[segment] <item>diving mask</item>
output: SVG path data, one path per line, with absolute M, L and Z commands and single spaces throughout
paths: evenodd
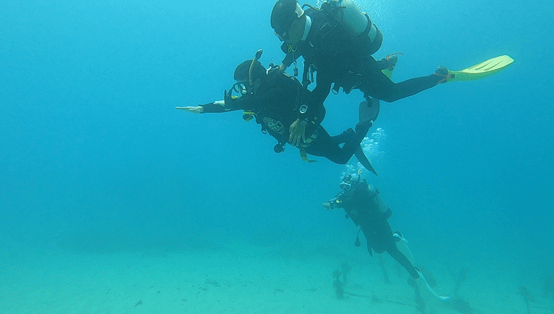
M 248 90 L 247 85 L 249 83 L 241 82 L 237 82 L 232 86 L 232 90 L 241 96 L 244 95 L 248 94 Z
M 247 95 L 252 95 L 256 93 L 256 89 L 247 82 L 243 81 L 239 81 L 234 84 L 233 85 L 229 91 L 230 96 L 235 95 L 233 96 L 241 97 Z
M 343 191 L 347 192 L 351 190 L 352 186 L 349 182 L 344 182 L 344 181 L 340 183 L 339 186 Z

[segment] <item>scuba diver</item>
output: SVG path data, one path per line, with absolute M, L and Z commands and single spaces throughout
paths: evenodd
M 278 0 L 274 7 L 271 16 L 271 25 L 276 36 L 283 42 L 282 50 L 287 54 L 280 67 L 282 71 L 294 63 L 294 74 L 298 75 L 297 60 L 301 55 L 304 59 L 303 85 L 307 86 L 314 81 L 313 73 L 317 71 L 316 86 L 313 90 L 314 100 L 320 102 L 325 100 L 332 88 L 335 94 L 342 88 L 346 95 L 356 88 L 363 92 L 365 98 L 372 97 L 388 102 L 392 102 L 413 95 L 442 83 L 457 81 L 479 79 L 498 72 L 513 62 L 513 59 L 505 55 L 491 59 L 461 71 L 451 71 L 440 65 L 433 74 L 408 80 L 398 83 L 391 81 L 390 77 L 381 72 L 382 64 L 392 61 L 387 57 L 377 62 L 372 56 L 381 47 L 383 35 L 366 13 L 362 12 L 352 0 L 325 0 L 318 9 L 310 4 L 299 5 L 296 0 Z
M 360 119 L 354 129 L 350 128 L 336 136 L 330 136 L 324 128 L 320 125 L 325 115 L 325 108 L 321 106 L 311 106 L 311 92 L 304 88 L 297 79 L 282 72 L 276 67 L 272 66 L 267 70 L 258 60 L 261 56 L 262 50 L 258 50 L 255 59 L 245 61 L 236 68 L 234 75 L 236 82 L 229 91 L 224 91 L 224 100 L 197 106 L 176 107 L 179 109 L 194 113 L 216 113 L 243 110 L 243 118 L 248 121 L 254 118 L 256 122 L 262 126 L 262 133 L 268 133 L 278 141 L 274 148 L 275 152 L 279 153 L 283 151 L 287 143 L 299 148 L 302 159 L 307 162 L 314 162 L 308 159 L 307 154 L 324 157 L 338 164 L 346 164 L 354 153 L 365 169 L 376 173 L 360 147 L 360 143 L 366 135 L 379 113 L 379 101 L 371 99 L 371 103 L 367 101 L 360 103 Z
M 427 282 L 421 271 L 414 266 L 414 259 L 407 245 L 407 240 L 398 232 L 393 233 L 387 220 L 391 217 L 392 211 L 383 201 L 378 190 L 374 187 L 368 184 L 365 179 L 361 179 L 361 175 L 346 175 L 339 184 L 341 191 L 332 199 L 322 204 L 325 209 L 343 208 L 346 214 L 346 219 L 350 218 L 360 229 L 358 232 L 362 231 L 366 238 L 367 242 L 367 248 L 370 256 L 374 256 L 372 252 L 379 254 L 386 252 L 407 270 L 410 275 L 416 282 L 418 286 L 422 284 L 436 297 L 440 300 L 447 300 L 450 298 L 437 295 L 431 288 Z M 360 246 L 359 238 L 357 235 L 355 245 Z

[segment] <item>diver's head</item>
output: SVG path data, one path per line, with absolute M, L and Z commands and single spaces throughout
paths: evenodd
M 309 31 L 311 24 L 311 20 L 304 12 L 296 0 L 279 0 L 275 5 L 272 11 L 271 18 L 271 26 L 274 30 L 276 36 L 282 41 L 284 41 L 290 44 L 295 44 L 305 37 Z
M 233 85 L 233 90 L 241 96 L 249 94 L 256 94 L 258 90 L 265 80 L 267 73 L 266 69 L 262 66 L 260 62 L 256 60 L 248 60 L 241 63 L 235 70 L 234 75 L 234 79 L 238 82 Z
M 342 191 L 346 192 L 350 192 L 352 190 L 356 190 L 360 188 L 366 187 L 367 189 L 367 185 L 368 185 L 366 180 L 362 178 L 360 174 L 347 174 L 349 175 L 345 175 L 339 185 Z
M 349 192 L 352 188 L 353 175 L 346 175 L 339 184 L 339 186 L 343 192 Z

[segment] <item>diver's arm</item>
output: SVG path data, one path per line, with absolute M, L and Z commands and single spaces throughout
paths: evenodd
M 322 106 L 329 93 L 330 93 L 333 81 L 331 77 L 321 73 L 319 71 L 316 80 L 316 86 L 312 91 L 312 98 L 314 103 L 320 103 Z
M 283 72 L 302 55 L 302 46 L 301 44 L 293 45 L 287 43 L 283 43 L 281 47 L 281 49 L 286 55 L 282 62 L 279 66 L 279 70 L 281 73 Z M 297 71 L 295 68 L 295 76 L 297 75 Z
M 175 107 L 176 109 L 185 111 L 197 114 L 208 113 L 218 113 L 236 110 L 238 110 L 238 107 L 237 109 L 227 108 L 224 101 L 220 100 L 221 101 L 216 101 L 202 105 L 194 106 Z
M 291 65 L 295 60 L 294 55 L 290 52 L 292 48 L 291 48 L 289 44 L 285 43 L 283 43 L 281 47 L 281 49 L 286 55 L 282 62 L 281 66 L 283 71 Z
M 328 209 L 342 208 L 341 203 L 342 205 L 342 201 L 337 197 L 327 201 L 322 204 L 325 209 L 330 210 Z
M 344 191 L 341 191 L 333 198 L 323 203 L 323 207 L 326 209 L 343 208 L 344 208 L 343 203 Z
M 221 100 L 219 101 L 218 101 L 198 106 L 203 108 L 203 113 L 217 113 L 230 111 L 230 110 L 226 105 L 225 101 Z
M 303 143 L 305 142 L 306 138 L 305 133 L 307 122 L 304 120 L 297 119 L 290 125 L 289 130 L 289 140 L 290 144 L 294 146 L 298 146 Z
M 193 113 L 198 114 L 206 113 L 221 112 L 225 112 L 229 110 L 226 110 L 224 101 L 217 101 L 203 105 L 193 106 L 175 107 L 175 109 L 182 110 Z
M 186 106 L 182 107 L 175 107 L 175 109 L 182 110 L 193 113 L 197 114 L 201 114 L 204 112 L 204 108 L 201 106 Z

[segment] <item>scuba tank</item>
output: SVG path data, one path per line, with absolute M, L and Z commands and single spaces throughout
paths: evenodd
M 332 11 L 333 15 L 341 25 L 352 37 L 356 37 L 364 35 L 368 37 L 370 42 L 369 53 L 372 54 L 376 52 L 382 45 L 383 38 L 382 34 L 375 24 L 370 19 L 366 13 L 361 11 L 354 1 L 350 0 L 328 0 L 322 3 L 321 8 L 324 12 L 329 9 Z
M 368 189 L 372 197 L 373 207 L 377 209 L 381 214 L 385 215 L 386 219 L 388 219 L 392 213 L 393 212 L 387 213 L 391 210 L 389 208 L 384 202 L 380 196 L 380 192 L 374 187 L 372 185 L 368 185 Z

